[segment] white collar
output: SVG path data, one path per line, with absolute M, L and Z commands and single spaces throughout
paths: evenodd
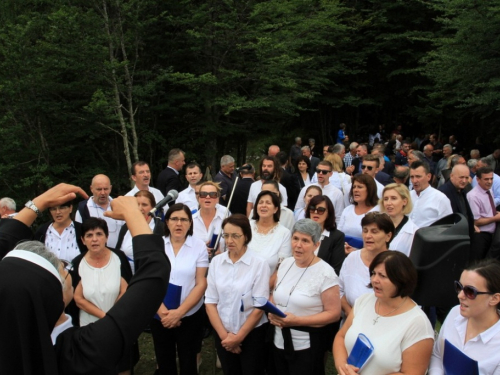
M 29 251 L 20 249 L 16 249 L 18 250 L 13 250 L 8 253 L 4 258 L 9 257 L 13 257 L 25 260 L 32 263 L 37 265 L 43 268 L 52 274 L 61 282 L 61 278 L 60 275 L 53 265 L 46 259 L 39 255 Z

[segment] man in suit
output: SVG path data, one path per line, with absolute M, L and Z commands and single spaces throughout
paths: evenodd
M 168 152 L 168 164 L 166 168 L 159 174 L 157 181 L 157 187 L 165 197 L 169 191 L 173 189 L 179 192 L 181 189 L 181 182 L 179 177 L 179 173 L 182 169 L 185 163 L 185 155 L 183 151 L 178 148 L 174 148 Z M 173 204 L 174 202 L 169 203 Z
M 467 218 L 469 225 L 469 232 L 471 239 L 474 232 L 474 218 L 468 201 L 464 189 L 469 183 L 469 170 L 467 166 L 462 164 L 456 164 L 451 171 L 450 179 L 444 184 L 437 189 L 443 193 L 449 198 L 453 212 L 462 214 Z
M 287 171 L 288 158 L 286 152 L 278 152 L 277 157 L 282 169 L 281 177 L 279 182 L 284 186 L 287 191 L 288 199 L 288 208 L 293 211 L 301 188 L 298 179 L 297 174 L 292 174 Z
M 351 166 L 346 168 L 346 173 L 347 173 L 351 175 L 355 175 L 362 172 L 361 168 L 363 156 L 364 156 L 368 154 L 368 149 L 366 144 L 359 144 L 356 150 L 357 156 L 357 158 L 353 159 L 352 162 Z
M 311 151 L 309 146 L 303 146 L 301 149 L 303 155 L 309 158 L 311 163 L 311 167 L 309 171 L 310 178 L 312 178 L 320 161 L 320 159 L 311 155 Z

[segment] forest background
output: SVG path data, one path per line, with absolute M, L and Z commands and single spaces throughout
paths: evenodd
M 168 150 L 178 146 L 186 152 L 186 161 L 195 160 L 216 174 L 220 156 L 231 153 L 239 163 L 261 156 L 272 143 L 288 151 L 295 136 L 314 137 L 318 146 L 334 143 L 339 123 L 345 122 L 351 139 L 366 138 L 371 128 L 383 123 L 389 131 L 401 123 L 406 136 L 428 131 L 455 135 L 462 144 L 472 145 L 476 136 L 482 135 L 485 143 L 498 144 L 500 85 L 500 0 L 269 0 L 265 1 L 247 0 L 2 0 L 0 6 L 0 197 L 9 195 L 21 203 L 61 181 L 77 184 L 88 190 L 92 176 L 100 172 L 109 175 L 113 184 L 113 197 L 130 190 L 129 166 L 138 159 L 148 161 L 155 178 L 165 166 Z

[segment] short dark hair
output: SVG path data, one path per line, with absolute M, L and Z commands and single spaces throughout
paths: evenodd
M 364 155 L 363 158 L 362 162 L 367 161 L 372 161 L 376 162 L 376 167 L 378 168 L 380 165 L 380 157 L 378 155 L 370 154 L 366 154 L 368 155 Z
M 286 152 L 282 151 L 280 151 L 276 156 L 278 159 L 281 165 L 282 166 L 286 164 L 288 160 L 288 154 Z
M 262 184 L 262 188 L 265 185 L 271 185 L 277 190 L 279 194 L 278 197 L 281 205 L 282 200 L 282 197 L 280 193 L 279 192 L 279 183 L 277 181 L 273 180 L 264 180 Z
M 359 174 L 352 177 L 352 183 L 351 188 L 349 194 L 349 202 L 355 205 L 357 205 L 353 198 L 353 191 L 354 183 L 357 182 L 366 186 L 367 188 L 367 197 L 365 201 L 365 204 L 371 207 L 377 206 L 378 200 L 377 191 L 377 187 L 374 178 L 368 175 L 364 174 Z
M 423 168 L 426 174 L 429 174 L 430 172 L 430 168 L 428 163 L 424 160 L 419 160 L 415 161 L 411 164 L 410 169 L 415 170 L 420 167 L 424 167 Z
M 271 197 L 273 205 L 278 208 L 277 209 L 276 213 L 274 213 L 273 218 L 274 222 L 279 222 L 281 210 L 280 203 L 278 196 L 274 193 L 269 191 L 261 191 L 258 195 L 255 202 L 253 212 L 252 220 L 254 220 L 259 221 L 260 217 L 257 211 L 257 206 L 260 199 L 264 196 L 268 195 Z
M 488 292 L 495 293 L 500 293 L 500 262 L 495 259 L 484 259 L 465 268 L 465 271 L 471 271 L 475 272 L 485 279 Z M 498 307 L 500 303 L 496 305 Z
M 133 163 L 131 167 L 131 175 L 134 176 L 136 175 L 136 166 L 140 166 L 147 165 L 149 166 L 147 162 L 143 161 L 138 161 L 134 163 Z
M 361 222 L 361 226 L 363 227 L 368 225 L 375 224 L 379 229 L 383 231 L 387 234 L 391 233 L 391 238 L 387 243 L 387 247 L 394 237 L 395 227 L 392 221 L 389 216 L 385 213 L 375 212 L 369 212 L 362 218 Z
M 86 233 L 86 232 L 97 229 L 102 229 L 107 238 L 109 236 L 109 232 L 107 224 L 107 222 L 103 219 L 101 218 L 91 217 L 83 221 L 81 229 L 82 237 L 84 237 Z
M 327 207 L 328 214 L 327 218 L 324 223 L 324 229 L 328 231 L 334 231 L 336 228 L 336 223 L 335 210 L 333 205 L 329 197 L 325 195 L 317 195 L 312 198 L 306 208 L 305 213 L 305 218 L 310 218 L 309 206 L 311 205 L 315 206 L 320 203 L 325 202 Z
M 193 235 L 193 223 L 191 211 L 189 207 L 181 203 L 176 203 L 169 208 L 165 214 L 165 237 L 169 236 L 170 235 L 170 231 L 167 224 L 168 221 L 174 212 L 183 211 L 186 213 L 190 222 L 190 227 L 186 235 L 186 237 L 190 235 Z
M 133 196 L 137 197 L 141 196 L 147 198 L 149 201 L 151 206 L 154 207 L 156 206 L 156 201 L 154 196 L 150 191 L 146 190 L 140 190 Z
M 492 168 L 488 166 L 484 167 L 482 167 L 477 169 L 476 172 L 476 176 L 479 178 L 481 178 L 483 174 L 487 174 L 492 173 L 494 172 Z
M 245 245 L 248 245 L 252 238 L 252 232 L 249 220 L 245 215 L 236 213 L 237 214 L 233 214 L 225 219 L 224 220 L 222 224 L 222 228 L 223 230 L 226 224 L 230 224 L 239 227 L 242 231 L 245 237 Z
M 318 163 L 318 166 L 321 165 L 328 167 L 330 170 L 331 171 L 333 170 L 333 166 L 331 162 L 327 160 L 323 160 Z
M 298 165 L 301 160 L 307 164 L 307 171 L 309 171 L 311 167 L 311 163 L 309 158 L 303 155 L 300 155 L 296 160 L 294 167 L 295 167 L 296 171 L 298 171 Z
M 193 161 L 193 162 L 188 163 L 185 168 L 187 172 L 187 169 L 191 169 L 197 167 L 198 167 L 198 168 L 201 174 L 202 172 L 201 167 L 198 163 Z
M 370 276 L 372 274 L 377 266 L 383 263 L 385 266 L 385 271 L 389 279 L 396 288 L 395 295 L 391 298 L 402 297 L 406 297 L 412 295 L 417 285 L 417 272 L 411 260 L 404 254 L 398 251 L 387 250 L 380 253 L 374 258 L 369 267 Z M 372 288 L 371 281 L 368 287 Z

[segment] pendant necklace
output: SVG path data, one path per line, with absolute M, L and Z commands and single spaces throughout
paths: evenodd
M 373 325 L 374 325 L 379 322 L 378 321 L 380 317 L 385 317 L 393 313 L 399 309 L 403 305 L 407 298 L 408 297 L 405 297 L 402 302 L 401 304 L 391 311 L 390 312 L 383 315 L 379 315 L 377 312 L 377 308 L 376 307 L 375 312 L 377 316 L 374 320 L 373 318 Z M 378 306 L 380 306 L 380 302 L 378 298 L 377 301 Z

